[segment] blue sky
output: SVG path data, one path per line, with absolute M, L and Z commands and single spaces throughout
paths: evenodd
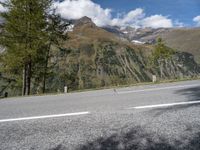
M 160 28 L 183 27 L 195 27 L 200 26 L 200 0 L 54 0 L 53 7 L 55 7 L 57 11 L 63 18 L 68 19 L 79 19 L 82 17 L 86 16 L 92 19 L 93 22 L 98 26 L 118 26 L 123 28 L 127 26 L 138 28 L 150 27 L 153 28 Z M 0 4 L 0 11 L 5 11 L 3 7 Z M 1 2 L 6 0 L 0 0 Z
M 118 13 L 124 12 L 126 13 L 137 8 L 141 8 L 144 9 L 146 15 L 149 16 L 157 14 L 160 14 L 164 16 L 168 16 L 169 18 L 173 20 L 177 20 L 183 23 L 187 26 L 195 26 L 195 21 L 194 23 L 193 18 L 199 15 L 200 15 L 200 0 L 94 0 L 92 1 L 99 4 L 104 8 L 110 8 L 114 11 L 112 12 L 114 16 Z
M 160 28 L 183 27 L 193 27 L 200 26 L 200 0 L 61 0 L 54 3 L 57 9 L 57 13 L 61 14 L 62 17 L 68 19 L 78 19 L 84 16 L 90 17 L 96 25 L 101 26 L 115 26 L 124 27 L 129 26 L 137 28 L 151 27 L 152 28 Z

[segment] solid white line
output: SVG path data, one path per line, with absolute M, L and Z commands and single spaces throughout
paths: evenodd
M 157 88 L 146 89 L 142 90 L 129 91 L 126 91 L 118 92 L 118 94 L 127 94 L 132 93 L 147 92 L 154 91 L 163 90 L 172 89 L 185 88 L 199 86 L 199 84 L 194 84 L 190 85 L 186 85 L 174 86 L 167 87 Z
M 0 120 L 0 123 L 9 122 L 17 121 L 32 120 L 41 119 L 52 118 L 56 118 L 70 116 L 74 116 L 83 115 L 90 114 L 90 112 L 78 112 L 76 113 L 72 113 L 62 114 L 50 115 L 42 116 L 28 117 L 21 118 L 7 119 Z
M 200 104 L 200 101 L 193 101 L 189 102 L 185 102 L 173 103 L 165 104 L 151 105 L 141 106 L 126 108 L 129 109 L 143 109 L 152 108 L 167 107 L 174 106 L 183 105 L 196 104 Z

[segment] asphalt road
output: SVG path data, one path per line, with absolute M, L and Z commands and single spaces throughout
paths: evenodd
M 77 150 L 142 150 L 183 150 L 200 150 L 200 79 L 193 81 L 189 81 L 156 85 L 152 85 L 132 87 L 117 89 L 112 89 L 95 91 L 51 96 L 43 96 L 20 98 L 12 98 L 0 100 L 0 149 L 3 150 Z

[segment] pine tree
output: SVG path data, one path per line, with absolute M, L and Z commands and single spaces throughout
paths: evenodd
M 47 17 L 51 4 L 51 0 L 10 0 L 5 3 L 1 3 L 9 10 L 7 12 L 1 13 L 1 17 L 5 20 L 1 28 L 0 44 L 7 49 L 3 54 L 2 60 L 4 69 L 5 72 L 10 75 L 16 75 L 23 74 L 23 84 L 22 95 L 29 95 L 31 91 L 31 83 L 33 67 L 38 56 L 38 50 L 48 41 L 46 32 L 47 24 Z
M 43 50 L 44 55 L 42 55 L 44 62 L 43 77 L 42 81 L 43 83 L 42 88 L 42 92 L 45 93 L 46 89 L 46 82 L 48 71 L 48 64 L 52 47 L 60 49 L 63 49 L 62 44 L 63 46 L 63 42 L 67 40 L 68 38 L 66 31 L 70 23 L 62 21 L 62 20 L 61 16 L 55 13 L 55 11 L 54 9 L 52 13 L 48 15 L 48 25 L 46 31 L 48 36 L 47 37 L 47 42 Z
M 169 60 L 175 52 L 174 50 L 166 46 L 163 41 L 162 38 L 158 38 L 157 43 L 156 42 L 155 48 L 152 54 L 151 61 L 155 67 L 157 64 L 159 68 L 160 76 L 162 79 L 163 75 L 163 66 L 164 62 Z

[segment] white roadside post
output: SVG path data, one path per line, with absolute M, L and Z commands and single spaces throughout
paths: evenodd
M 157 80 L 157 79 L 156 75 L 152 75 L 152 81 L 154 84 Z
M 64 88 L 64 93 L 68 93 L 68 87 L 66 85 Z

